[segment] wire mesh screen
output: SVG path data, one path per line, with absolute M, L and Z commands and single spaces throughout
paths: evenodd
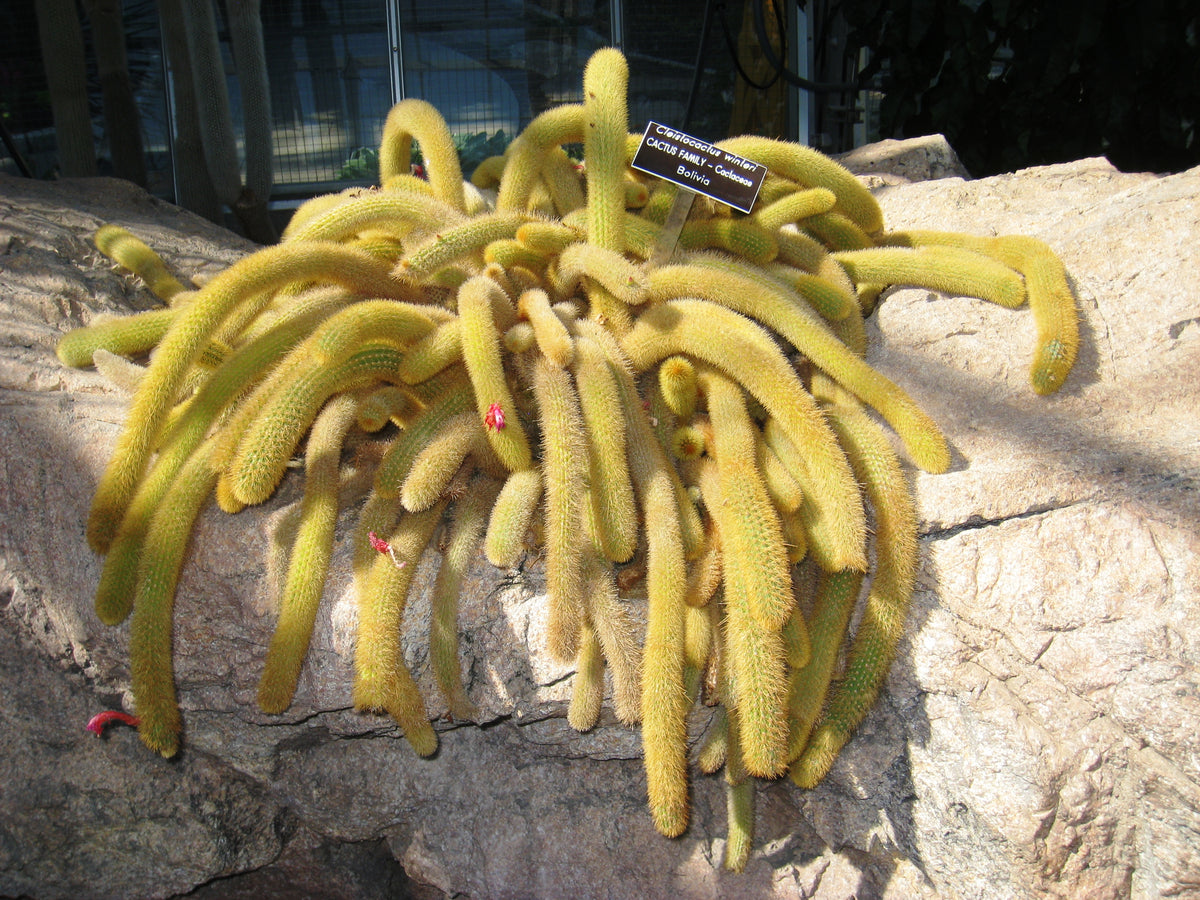
M 118 8 L 121 20 L 116 23 L 124 38 L 125 73 L 136 121 L 122 120 L 119 127 L 139 132 L 141 157 L 137 173 L 115 169 L 110 129 L 114 116 L 107 114 L 93 35 L 94 25 L 83 6 L 67 27 L 77 28 L 83 56 L 77 60 L 59 49 L 65 45 L 66 34 L 50 34 L 55 50 L 54 64 L 79 65 L 82 70 L 83 106 L 95 145 L 88 173 L 134 178 L 155 193 L 169 197 L 172 181 L 160 31 L 154 0 L 127 0 Z M 0 152 L 0 172 L 47 179 L 64 173 L 56 137 L 50 86 L 42 53 L 35 3 L 29 2 L 0 3 L 0 125 L 5 144 Z
M 365 181 L 374 178 L 372 161 L 392 99 L 386 10 L 382 0 L 262 0 L 262 24 L 271 99 L 276 189 L 281 195 L 340 181 Z M 236 90 L 236 79 L 230 79 L 231 92 Z
M 581 74 L 591 53 L 602 46 L 619 43 L 630 61 L 630 128 L 638 131 L 652 118 L 711 140 L 746 131 L 780 133 L 786 116 L 777 96 L 748 87 L 738 75 L 731 52 L 752 69 L 757 50 L 747 18 L 756 0 L 698 3 L 693 0 L 439 0 L 261 0 L 261 25 L 270 95 L 274 199 L 297 199 L 351 183 L 371 183 L 377 179 L 376 149 L 398 86 L 403 96 L 427 99 L 446 117 L 468 171 L 486 156 L 498 153 L 535 115 L 554 105 L 581 100 Z M 0 114 L 17 155 L 27 158 L 34 177 L 52 177 L 58 170 L 58 154 L 33 2 L 0 3 Z M 150 190 L 174 199 L 173 131 L 165 102 L 168 78 L 155 0 L 124 0 L 124 29 L 130 75 L 139 115 Z M 243 103 L 230 47 L 225 2 L 213 0 L 234 130 L 242 150 Z M 89 100 L 100 173 L 106 174 L 107 117 L 89 44 Z M 0 161 L 0 170 L 16 172 L 11 152 Z M 83 37 L 89 39 L 91 24 L 81 15 Z
M 771 11 L 766 20 L 772 45 L 782 53 L 783 44 L 779 39 L 779 24 L 789 27 L 790 4 L 760 0 L 697 3 L 686 0 L 658 0 L 652 3 L 624 4 L 624 49 L 631 63 L 630 128 L 639 130 L 651 118 L 711 141 L 736 134 L 757 133 L 775 137 L 790 136 L 795 128 L 789 117 L 786 88 L 778 79 L 767 85 L 770 76 L 754 79 L 765 61 L 752 21 L 754 4 L 762 4 Z M 755 85 L 738 75 L 739 71 L 749 74 Z
M 580 100 L 582 68 L 593 51 L 612 42 L 608 1 L 584 2 L 569 0 L 447 0 L 438 4 L 405 0 L 400 5 L 401 53 L 404 95 L 430 101 L 446 118 L 468 172 L 487 155 L 498 154 L 535 115 L 556 104 Z
M 624 49 L 631 67 L 629 114 L 630 130 L 641 131 L 649 119 L 686 131 L 708 141 L 726 137 L 733 94 L 732 70 L 716 16 L 725 15 L 724 4 L 714 11 L 706 34 L 704 27 L 704 4 L 682 0 L 661 0 L 653 3 L 627 3 L 624 12 Z
M 11 175 L 28 174 L 38 177 L 46 177 L 52 173 L 56 162 L 52 113 L 48 99 L 48 85 L 40 54 L 36 15 L 32 3 L 7 3 L 0 8 L 0 119 L 5 129 L 5 152 L 0 162 L 0 172 Z
M 158 14 L 155 0 L 123 0 L 124 31 L 129 78 L 140 126 L 146 173 L 146 188 L 155 195 L 166 196 L 172 192 L 173 172 L 166 80 Z M 108 116 L 101 114 L 96 117 L 101 136 L 101 172 L 105 174 L 107 168 L 103 163 L 105 151 L 111 155 L 110 137 L 106 129 L 122 127 L 119 122 L 111 122 Z M 90 92 L 93 98 L 101 93 L 98 76 Z M 85 36 L 90 37 L 89 22 L 84 17 Z

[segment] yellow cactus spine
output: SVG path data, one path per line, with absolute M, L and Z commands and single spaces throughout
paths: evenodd
M 749 607 L 744 585 L 726 566 L 727 594 L 725 628 L 729 658 L 727 663 L 733 671 L 734 691 L 732 701 L 738 712 L 739 735 L 745 767 L 750 774 L 760 777 L 775 777 L 787 769 L 787 720 L 788 683 L 786 667 L 786 652 L 781 633 L 764 627 L 757 621 Z
M 775 508 L 781 515 L 795 513 L 803 502 L 803 492 L 787 468 L 768 445 L 760 432 L 755 429 L 757 463 L 767 492 Z
M 702 671 L 708 666 L 713 657 L 714 631 L 713 608 L 688 605 L 685 609 L 685 665 L 691 669 Z
M 356 303 L 330 316 L 314 333 L 308 344 L 314 365 L 331 366 L 340 363 L 367 340 L 387 339 L 399 346 L 404 346 L 428 334 L 434 327 L 435 321 L 445 318 L 442 310 L 390 300 L 370 300 Z
M 579 393 L 587 440 L 590 480 L 589 499 L 597 526 L 597 540 L 607 559 L 616 562 L 625 562 L 633 556 L 637 540 L 637 515 L 627 461 L 625 421 L 620 409 L 619 389 L 603 351 L 593 339 L 585 335 L 580 338 L 574 372 Z
M 671 838 L 685 831 L 689 816 L 687 765 L 687 711 L 691 701 L 684 684 L 685 609 L 683 598 L 687 583 L 679 501 L 669 465 L 640 407 L 640 400 L 630 374 L 609 356 L 620 393 L 629 443 L 630 470 L 641 509 L 647 541 L 647 589 L 649 600 L 648 621 L 642 659 L 642 736 L 649 805 L 658 832 Z M 601 341 L 606 354 L 617 349 Z
M 504 417 L 504 427 L 495 424 L 487 429 L 488 438 L 496 454 L 510 471 L 518 471 L 532 467 L 532 455 L 527 437 L 518 419 L 516 406 L 506 379 L 501 358 L 500 337 L 492 312 L 493 294 L 507 303 L 500 288 L 490 279 L 477 275 L 463 285 L 458 294 L 458 303 L 462 326 L 462 342 L 463 356 L 473 386 L 477 410 L 481 421 L 487 423 L 489 414 L 494 415 L 493 405 L 498 407 Z
M 520 267 L 532 272 L 543 273 L 550 262 L 550 256 L 531 249 L 514 237 L 499 239 L 488 244 L 484 249 L 483 259 L 487 264 L 496 266 L 499 272 Z
M 172 307 L 145 311 L 126 317 L 108 319 L 68 332 L 59 339 L 56 350 L 59 360 L 66 365 L 77 368 L 93 364 L 93 354 L 100 348 L 124 357 L 133 357 L 147 352 L 159 343 L 171 325 L 179 317 L 180 309 Z
M 630 726 L 641 720 L 641 663 L 640 630 L 618 595 L 618 588 L 612 567 L 594 552 L 586 552 L 584 564 L 585 596 L 587 607 L 587 618 L 598 639 L 612 679 L 612 700 L 618 720 Z
M 172 618 L 175 591 L 194 521 L 211 493 L 216 475 L 211 463 L 212 438 L 197 451 L 183 468 L 151 520 L 139 565 L 130 636 L 130 658 L 132 685 L 139 722 L 138 731 L 146 746 L 167 758 L 178 752 L 181 719 L 176 698 L 172 660 Z
M 470 491 L 455 505 L 454 521 L 431 597 L 430 660 L 435 677 L 447 702 L 450 712 L 455 718 L 464 720 L 476 718 L 476 709 L 467 697 L 463 683 L 458 654 L 458 600 L 463 582 L 475 556 L 486 525 L 488 514 L 500 489 L 499 483 L 492 480 L 476 478 Z
M 662 425 L 667 413 L 666 409 L 657 410 L 652 398 L 649 412 L 644 410 L 643 402 L 632 382 L 633 365 L 611 332 L 599 323 L 592 321 L 580 321 L 577 326 L 580 332 L 595 340 L 609 360 L 610 369 L 616 378 L 621 400 L 621 407 L 626 419 L 626 430 L 629 452 L 652 453 L 651 449 L 639 450 L 641 438 L 634 435 L 647 435 L 655 441 L 653 451 L 662 462 L 676 495 L 679 522 L 685 557 L 689 560 L 697 558 L 704 547 L 706 538 L 703 524 L 694 503 L 674 466 L 670 464 L 662 450 L 657 428 Z M 653 417 L 660 413 L 663 418 L 657 420 Z M 634 465 L 631 459 L 630 468 L 632 474 Z M 637 487 L 635 475 L 635 492 Z
M 789 281 L 793 287 L 823 318 L 834 321 L 844 320 L 853 312 L 858 312 L 858 299 L 849 283 L 845 287 L 821 274 L 792 273 Z
M 626 212 L 623 218 L 625 234 L 625 251 L 633 256 L 645 260 L 652 255 L 662 233 L 662 227 L 634 213 Z M 578 211 L 564 218 L 563 222 L 573 234 L 572 242 L 587 235 L 587 218 Z
M 439 197 L 457 210 L 466 211 L 462 171 L 450 131 L 440 113 L 430 104 L 422 100 L 409 98 L 394 105 L 385 121 L 379 156 L 380 180 L 385 183 L 394 175 L 409 174 L 412 139 L 416 139 L 420 145 L 426 165 L 429 182 Z
M 143 540 L 152 515 L 171 486 L 179 470 L 201 443 L 216 418 L 242 389 L 261 378 L 261 373 L 296 343 L 338 303 L 328 296 L 298 306 L 293 315 L 283 318 L 272 328 L 245 344 L 211 377 L 167 428 L 153 466 L 139 484 L 106 555 L 96 596 L 97 615 L 107 624 L 117 624 L 125 619 L 132 606 L 134 581 Z M 219 465 L 214 451 L 214 468 Z
M 812 216 L 805 220 L 802 226 L 806 232 L 818 240 L 832 251 L 850 251 L 871 248 L 875 242 L 872 236 L 859 227 L 853 220 L 835 211 Z
M 994 239 L 997 254 L 1005 262 L 1011 261 L 1025 277 L 1029 305 L 1034 317 L 1038 338 L 1030 370 L 1030 381 L 1036 392 L 1043 395 L 1054 393 L 1060 388 L 1073 367 L 1079 347 L 1078 312 L 1063 263 L 1046 244 L 1035 239 L 1021 236 L 1006 236 Z
M 171 301 L 177 294 L 188 290 L 167 268 L 160 256 L 126 229 L 115 225 L 104 225 L 99 228 L 94 237 L 94 243 L 99 250 L 120 265 L 142 279 L 156 296 L 165 301 Z
M 657 830 L 668 837 L 678 836 L 686 829 L 689 815 L 687 768 L 686 714 L 690 703 L 683 681 L 683 662 L 685 637 L 683 591 L 686 583 L 676 500 L 669 480 L 661 470 L 642 473 L 641 501 L 648 539 L 648 570 L 649 618 L 643 653 L 642 736 L 650 808 Z
M 490 243 L 503 239 L 514 238 L 517 230 L 526 220 L 525 216 L 503 213 L 492 213 L 476 217 L 462 224 L 438 232 L 400 261 L 395 273 L 412 282 L 422 282 L 431 279 L 439 272 L 471 254 L 481 253 Z
M 751 218 L 761 227 L 769 232 L 775 231 L 787 224 L 798 222 L 809 217 L 830 211 L 836 203 L 836 198 L 832 191 L 824 188 L 814 188 L 790 193 L 762 208 L 755 211 Z
M 281 713 L 290 706 L 309 645 L 331 555 L 338 508 L 340 458 L 344 437 L 354 423 L 358 404 L 355 396 L 344 394 L 330 400 L 314 423 L 306 451 L 305 488 L 301 509 L 299 529 L 293 545 L 280 613 L 267 655 L 258 691 L 258 704 L 265 713 Z
M 744 317 L 707 301 L 674 300 L 654 305 L 640 316 L 633 330 L 622 340 L 622 347 L 636 369 L 643 370 L 667 356 L 680 352 L 704 361 L 726 373 L 735 373 L 748 392 L 763 404 L 794 445 L 805 450 L 803 466 L 808 476 L 799 482 L 813 486 L 804 493 L 820 506 L 829 566 L 865 570 L 865 516 L 860 495 L 844 455 L 819 411 L 767 334 Z M 714 332 L 722 335 L 721 342 L 711 340 Z
M 598 720 L 603 699 L 604 681 L 604 659 L 600 642 L 590 623 L 585 620 L 580 626 L 579 648 L 575 661 L 576 672 L 573 679 L 572 694 L 568 710 L 568 722 L 576 731 L 585 732 L 591 729 Z
M 702 553 L 692 566 L 689 573 L 685 602 L 689 607 L 705 607 L 720 588 L 723 580 L 723 562 L 721 545 L 714 524 L 710 518 L 710 531 Z
M 728 714 L 725 706 L 721 705 L 716 707 L 709 729 L 696 757 L 697 767 L 702 773 L 710 775 L 719 771 L 725 764 L 728 754 Z
M 516 564 L 543 493 L 542 477 L 539 470 L 533 468 L 514 472 L 509 475 L 493 507 L 485 539 L 485 554 L 490 563 L 499 568 L 510 568 Z
M 726 870 L 736 873 L 743 872 L 752 852 L 755 830 L 755 782 L 743 773 L 739 781 L 727 775 L 726 784 L 728 834 L 723 865 Z
M 516 234 L 516 239 L 530 249 L 540 254 L 553 255 L 560 253 L 569 245 L 579 240 L 579 234 L 574 230 L 559 223 L 535 220 L 521 225 Z
M 723 714 L 715 723 L 711 744 L 703 749 L 701 764 L 703 771 L 715 772 L 723 765 L 725 769 L 727 824 L 726 846 L 723 864 L 728 871 L 743 872 L 753 846 L 755 807 L 754 783 L 746 767 L 743 735 L 745 728 L 740 709 L 736 701 L 736 674 L 729 668 L 728 619 L 724 633 L 718 640 L 718 654 L 722 662 L 712 681 L 723 705 L 720 710 Z
M 920 467 L 932 473 L 944 472 L 949 466 L 949 449 L 939 429 L 929 416 L 897 386 L 849 350 L 806 305 L 787 293 L 783 286 L 769 277 L 751 274 L 744 266 L 714 257 L 703 257 L 688 265 L 662 267 L 650 275 L 651 297 L 662 300 L 674 297 L 695 297 L 723 304 L 771 328 L 790 342 L 811 361 L 880 412 L 905 441 L 906 447 Z
M 145 371 L 145 367 L 137 363 L 102 348 L 93 351 L 92 362 L 97 372 L 105 378 L 108 383 L 126 395 L 130 395 L 136 390 Z
M 679 247 L 684 250 L 721 249 L 760 265 L 768 263 L 778 256 L 779 246 L 776 235 L 749 219 L 714 219 L 687 221 L 679 235 Z
M 156 436 L 163 425 L 188 372 L 216 327 L 241 300 L 288 283 L 315 280 L 338 283 L 377 296 L 395 296 L 404 289 L 388 274 L 385 265 L 367 255 L 333 244 L 284 245 L 265 249 L 243 259 L 205 285 L 164 336 L 142 382 L 131 403 L 127 422 L 96 491 L 88 521 L 88 543 L 97 553 L 107 551 L 137 483 L 145 469 Z
M 804 614 L 798 605 L 793 607 L 791 614 L 781 630 L 785 649 L 787 666 L 791 669 L 800 669 L 805 667 L 812 658 L 812 648 L 810 636 Z
M 400 725 L 413 749 L 421 756 L 430 756 L 437 749 L 437 738 L 431 726 L 418 690 L 403 659 L 400 637 L 408 591 L 420 557 L 445 509 L 443 502 L 425 512 L 404 515 L 397 529 L 386 538 L 400 566 L 395 565 L 387 554 L 377 555 L 358 594 L 358 631 L 355 654 L 354 704 L 359 711 L 387 711 Z
M 934 246 L 963 248 L 991 257 L 1021 273 L 1024 277 L 1028 301 L 1037 327 L 1038 339 L 1030 372 L 1031 383 L 1038 394 L 1052 394 L 1061 387 L 1073 366 L 1078 352 L 1079 338 L 1078 312 L 1063 263 L 1044 242 L 1023 236 L 981 237 L 943 232 L 914 230 L 887 234 L 888 244 L 925 248 Z
M 404 384 L 415 385 L 428 381 L 462 359 L 462 324 L 460 319 L 451 319 L 436 326 L 434 330 L 408 347 L 396 375 Z
M 400 424 L 416 412 L 413 397 L 404 389 L 388 385 L 371 392 L 360 401 L 356 414 L 356 423 L 359 429 L 369 434 L 380 430 L 390 422 Z
M 374 489 L 381 497 L 398 497 L 418 455 L 455 416 L 471 409 L 474 400 L 461 380 L 455 380 L 446 385 L 429 400 L 423 411 L 411 420 L 406 427 L 390 444 L 377 468 Z
M 835 253 L 833 258 L 845 268 L 854 282 L 861 284 L 896 284 L 925 288 L 947 294 L 977 297 L 1013 309 L 1024 304 L 1026 295 L 1024 280 L 1016 271 L 987 256 L 963 248 L 930 246 L 912 250 L 898 247 L 879 247 Z
M 800 756 L 825 703 L 830 682 L 845 635 L 863 580 L 863 573 L 845 570 L 838 572 L 821 572 L 812 611 L 807 624 L 813 653 L 803 668 L 792 668 L 789 679 L 789 739 L 788 760 L 793 761 Z M 799 771 L 793 767 L 792 775 Z
M 570 661 L 578 653 L 580 628 L 585 608 L 582 578 L 583 553 L 579 535 L 583 524 L 581 486 L 586 483 L 587 453 L 579 398 L 567 372 L 541 357 L 534 367 L 533 386 L 541 420 L 543 469 L 545 480 L 546 508 L 546 585 L 549 602 L 548 627 L 548 649 L 560 661 Z
M 561 368 L 569 367 L 575 359 L 575 349 L 574 342 L 567 328 L 551 307 L 548 296 L 544 290 L 532 289 L 523 292 L 518 301 L 518 314 L 528 320 L 533 329 L 535 340 L 542 354 L 554 364 Z
M 498 186 L 506 163 L 506 158 L 503 154 L 486 158 L 476 166 L 469 179 L 472 185 L 480 189 L 494 188 Z
M 400 363 L 402 353 L 388 344 L 367 344 L 340 364 L 326 369 L 312 367 L 264 405 L 259 416 L 243 434 L 229 469 L 221 476 L 235 500 L 248 505 L 261 503 L 271 495 L 286 471 L 289 458 L 325 401 L 335 392 L 365 387 L 392 374 Z
M 762 137 L 744 136 L 718 142 L 718 147 L 763 164 L 777 174 L 803 185 L 831 190 L 837 199 L 837 208 L 842 211 L 867 234 L 879 232 L 883 227 L 882 211 L 874 198 L 864 185 L 847 169 L 835 161 L 808 147 Z
M 586 207 L 586 200 L 582 180 L 575 163 L 561 147 L 553 147 L 544 158 L 541 175 L 557 216 L 562 217 L 577 209 Z
M 586 159 L 588 239 L 589 244 L 620 253 L 624 252 L 624 175 L 626 168 L 626 140 L 628 131 L 626 103 L 628 68 L 625 58 L 619 51 L 610 48 L 597 51 L 588 62 L 583 79 L 585 122 L 584 149 Z
M 635 305 L 645 301 L 647 285 L 645 276 L 640 267 L 626 259 L 621 252 L 589 244 L 577 243 L 569 246 L 562 251 L 552 277 L 555 291 L 562 296 L 569 296 L 580 277 L 585 276 L 591 279 L 626 304 Z
M 471 450 L 473 437 L 478 433 L 481 427 L 473 411 L 465 411 L 447 420 L 429 440 L 415 458 L 401 489 L 402 506 L 411 512 L 419 512 L 433 505 L 443 494 Z
M 1064 267 L 1059 259 L 1043 244 L 1036 242 L 1040 248 L 1029 253 L 1024 271 L 1026 279 L 1029 303 L 1038 332 L 1038 341 L 1030 371 L 1031 383 L 1037 393 L 1043 395 L 1053 394 L 1061 387 L 1072 369 L 1078 353 L 1079 341 L 1078 313 Z
M 388 234 L 401 237 L 414 227 L 447 229 L 464 222 L 465 218 L 458 210 L 439 199 L 422 192 L 404 191 L 374 191 L 347 198 L 325 210 L 315 211 L 313 217 L 292 227 L 285 243 L 315 241 L 342 241 L 371 229 L 385 229 Z
M 331 209 L 362 193 L 359 188 L 350 188 L 341 192 L 315 196 L 307 199 L 295 209 L 280 235 L 281 242 L 285 242 L 291 239 L 292 235 L 308 222 Z
M 571 104 L 555 107 L 537 115 L 509 147 L 495 207 L 501 211 L 524 211 L 543 165 L 545 155 L 561 144 L 584 140 L 584 106 Z
M 711 514 L 718 520 L 725 560 L 726 603 L 736 602 L 730 595 L 733 583 L 743 592 L 736 601 L 747 603 L 755 621 L 769 631 L 779 631 L 790 615 L 794 600 L 791 589 L 790 570 L 778 516 L 768 494 L 757 465 L 757 432 L 748 415 L 741 389 L 724 377 L 706 370 L 698 376 L 706 397 L 713 430 L 721 503 Z
M 708 446 L 707 433 L 701 429 L 693 426 L 684 426 L 674 430 L 671 435 L 669 447 L 673 455 L 681 461 L 685 461 L 697 459 L 704 453 Z
M 789 568 L 777 522 L 760 482 L 756 504 L 744 476 L 736 467 L 747 459 L 754 465 L 754 438 L 739 388 L 719 376 L 702 372 L 701 383 L 708 399 L 717 449 L 716 485 L 709 487 L 704 499 L 717 520 L 723 549 L 725 594 L 724 648 L 723 664 L 731 668 L 731 695 L 725 701 L 737 710 L 738 741 L 746 769 L 755 776 L 774 777 L 786 767 L 786 714 L 787 686 L 784 645 L 780 631 L 793 603 Z M 767 546 L 766 557 L 759 555 L 760 545 Z M 753 517 L 765 513 L 765 522 Z M 773 519 L 775 534 L 769 534 Z
M 698 396 L 698 387 L 695 368 L 687 358 L 682 356 L 673 356 L 664 360 L 658 368 L 659 386 L 664 402 L 682 423 L 690 422 L 694 413 Z
M 905 478 L 885 436 L 863 411 L 838 405 L 829 409 L 832 421 L 864 486 L 874 512 L 876 563 L 864 613 L 852 643 L 843 679 L 834 689 L 829 705 L 812 733 L 808 745 L 793 767 L 792 778 L 800 786 L 813 787 L 830 769 L 838 753 L 870 709 L 888 673 L 901 634 L 915 582 L 918 558 L 916 509 Z

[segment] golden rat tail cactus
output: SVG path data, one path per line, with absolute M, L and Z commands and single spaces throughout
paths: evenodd
M 1060 387 L 1079 346 L 1075 308 L 1062 265 L 1045 245 L 1027 238 L 885 231 L 880 207 L 862 184 L 838 164 L 805 147 L 750 136 L 717 145 L 769 167 L 757 209 L 745 216 L 713 201 L 699 200 L 673 242 L 665 228 L 680 188 L 629 168 L 638 137 L 627 132 L 626 60 L 612 49 L 597 52 L 584 75 L 584 104 L 548 110 L 464 185 L 447 127 L 430 105 L 408 100 L 392 109 L 383 135 L 383 188 L 316 198 L 299 208 L 280 245 L 255 252 L 200 288 L 186 288 L 136 237 L 108 225 L 96 237 L 100 248 L 144 279 L 170 306 L 73 331 L 58 346 L 64 363 L 86 366 L 98 350 L 134 357 L 156 350 L 137 383 L 127 423 L 97 490 L 88 524 L 89 544 L 108 556 L 96 598 L 99 616 L 114 625 L 133 612 L 130 648 L 139 731 L 146 745 L 168 757 L 178 750 L 181 724 L 171 669 L 172 601 L 193 520 L 213 496 L 230 513 L 270 497 L 306 436 L 305 494 L 293 529 L 279 628 L 267 654 L 258 702 L 270 713 L 290 704 L 325 584 L 349 448 L 369 432 L 384 444 L 354 533 L 358 631 L 353 698 L 357 709 L 393 715 L 418 754 L 432 754 L 438 738 L 398 645 L 413 572 L 443 518 L 451 522 L 433 602 L 430 659 L 447 705 L 458 718 L 475 715 L 457 660 L 457 594 L 468 562 L 481 551 L 497 566 L 515 565 L 533 534 L 545 544 L 549 650 L 578 667 L 568 720 L 581 730 L 597 722 L 607 667 L 619 719 L 641 722 L 650 812 L 663 835 L 679 835 L 689 825 L 687 720 L 699 697 L 718 708 L 698 763 L 705 772 L 726 768 L 731 833 L 725 865 L 741 870 L 752 851 L 755 777 L 789 775 L 803 787 L 818 783 L 877 698 L 900 636 L 917 566 L 916 516 L 903 468 L 870 407 L 898 434 L 913 464 L 936 474 L 950 465 L 946 439 L 903 389 L 866 364 L 863 321 L 883 286 L 900 283 L 971 294 L 1014 308 L 1029 301 L 1040 333 L 1031 378 L 1038 393 Z M 429 182 L 407 175 L 413 138 L 429 163 Z M 583 141 L 583 172 L 569 165 L 560 145 Z M 647 603 L 644 633 L 628 607 Z M 499 189 L 493 209 L 473 183 Z

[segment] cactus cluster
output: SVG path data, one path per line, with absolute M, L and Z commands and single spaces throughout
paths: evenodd
M 816 785 L 875 700 L 903 628 L 917 565 L 917 517 L 904 470 L 880 422 L 898 434 L 912 463 L 933 474 L 949 467 L 948 445 L 936 425 L 901 388 L 865 363 L 864 318 L 885 286 L 901 283 L 1032 307 L 1039 331 L 1031 382 L 1041 394 L 1058 389 L 1071 367 L 1078 342 L 1075 307 L 1062 264 L 1044 244 L 1025 238 L 886 231 L 875 198 L 842 166 L 801 145 L 748 136 L 717 145 L 770 168 L 751 215 L 698 198 L 669 259 L 654 260 L 678 188 L 629 168 L 639 137 L 627 131 L 625 58 L 610 48 L 594 55 L 584 74 L 584 103 L 550 109 L 465 183 L 447 126 L 431 105 L 407 99 L 389 113 L 379 154 L 382 187 L 314 198 L 298 210 L 279 244 L 250 255 L 197 289 L 176 282 L 149 248 L 120 228 L 102 228 L 97 245 L 148 282 L 167 306 L 65 334 L 58 353 L 66 364 L 104 363 L 135 384 L 128 419 L 96 494 L 86 530 L 91 547 L 106 557 L 96 600 L 100 619 L 114 625 L 129 616 L 133 688 L 142 740 L 164 756 L 177 752 L 181 720 L 173 687 L 171 633 L 174 590 L 194 518 L 212 496 L 229 513 L 270 498 L 305 438 L 303 504 L 286 535 L 292 547 L 278 626 L 266 657 L 258 703 L 273 713 L 289 706 L 323 592 L 340 504 L 347 503 L 348 445 L 371 433 L 376 455 L 357 453 L 355 707 L 393 715 L 418 754 L 431 755 L 438 741 L 399 644 L 415 564 L 445 522 L 433 601 L 430 662 L 453 716 L 473 717 L 458 660 L 456 599 L 466 568 L 481 549 L 496 567 L 510 567 L 536 545 L 544 550 L 549 651 L 577 665 L 568 721 L 582 731 L 596 724 L 609 673 L 612 706 L 621 722 L 641 724 L 650 812 L 660 833 L 675 837 L 688 827 L 689 712 L 698 701 L 718 708 L 695 760 L 705 773 L 724 769 L 729 791 L 728 867 L 744 867 L 753 841 L 754 779 L 789 775 L 800 786 Z M 422 150 L 429 180 L 409 174 L 413 140 Z M 584 166 L 573 164 L 562 145 L 583 142 Z M 144 370 L 112 362 L 154 351 Z

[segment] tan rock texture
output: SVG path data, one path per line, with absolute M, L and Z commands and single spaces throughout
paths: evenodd
M 82 728 L 92 713 L 128 702 L 127 627 L 104 628 L 90 609 L 100 564 L 83 540 L 89 498 L 123 419 L 124 399 L 93 372 L 63 369 L 52 354 L 58 335 L 101 314 L 149 306 L 149 293 L 90 248 L 89 234 L 104 221 L 124 225 L 157 249 L 179 274 L 213 273 L 252 248 L 237 238 L 115 180 L 0 183 L 0 895 L 40 897 L 380 897 L 983 898 L 1200 896 L 1200 307 L 1200 169 L 1168 177 L 1120 173 L 1100 159 L 965 181 L 951 150 L 934 137 L 912 147 L 873 147 L 848 163 L 869 170 L 890 228 L 932 227 L 983 234 L 1020 233 L 1045 239 L 1066 261 L 1084 322 L 1080 363 L 1058 396 L 1036 397 L 1026 380 L 1035 327 L 1028 313 L 908 289 L 887 294 L 869 324 L 872 364 L 908 389 L 947 431 L 956 459 L 946 476 L 913 475 L 922 515 L 922 570 L 909 624 L 884 695 L 823 785 L 806 793 L 785 782 L 759 788 L 757 849 L 744 875 L 721 872 L 725 800 L 719 779 L 695 777 L 693 826 L 681 840 L 659 838 L 645 809 L 637 736 L 607 715 L 595 733 L 579 736 L 564 721 L 571 670 L 551 663 L 542 648 L 542 573 L 536 559 L 503 573 L 479 561 L 462 602 L 464 669 L 483 727 L 439 722 L 441 749 L 433 760 L 418 760 L 388 721 L 352 712 L 349 686 L 354 617 L 341 546 L 296 703 L 284 717 L 259 715 L 253 697 L 272 622 L 266 571 L 269 520 L 298 495 L 292 483 L 262 509 L 203 515 L 176 604 L 176 667 L 186 727 L 184 753 L 170 762 L 151 756 L 128 728 L 98 740 Z M 407 657 L 439 715 L 425 656 L 421 604 L 410 612 Z

